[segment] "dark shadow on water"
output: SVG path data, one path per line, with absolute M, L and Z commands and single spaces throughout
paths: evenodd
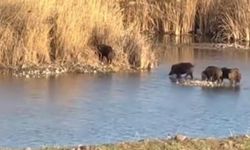
M 169 78 L 172 83 L 183 82 L 187 80 L 192 80 L 190 78 L 186 78 L 182 76 L 181 78 L 177 78 L 176 75 L 171 75 L 167 77 L 169 77 Z
M 168 76 L 170 80 L 172 83 L 176 83 L 178 79 L 174 76 Z

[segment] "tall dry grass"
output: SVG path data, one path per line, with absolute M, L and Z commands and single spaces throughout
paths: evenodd
M 125 25 L 133 24 L 137 24 L 140 32 L 153 33 L 161 34 L 168 33 L 175 35 L 182 35 L 188 33 L 192 31 L 201 35 L 209 37 L 217 41 L 228 41 L 243 40 L 250 41 L 250 0 L 230 0 L 232 1 L 224 0 L 119 0 L 120 4 L 123 9 L 123 13 L 125 16 L 125 20 L 124 18 Z
M 215 33 L 215 29 L 212 28 L 211 24 L 215 23 L 219 20 L 216 20 L 217 12 L 215 8 L 219 3 L 220 0 L 210 0 L 202 1 L 204 0 L 199 0 L 197 4 L 197 9 L 196 16 L 195 20 L 196 30 L 199 30 L 200 33 L 204 35 L 213 34 L 214 31 Z
M 142 68 L 146 68 L 155 62 L 156 59 L 150 43 L 142 33 L 155 33 L 159 34 L 170 33 L 176 35 L 182 35 L 192 31 L 200 31 L 203 35 L 211 37 L 218 41 L 239 40 L 250 40 L 250 0 L 234 0 L 230 1 L 224 0 L 125 0 L 112 0 L 108 1 L 102 0 L 65 0 L 61 1 L 57 0 L 5 0 L 0 2 L 0 66 L 16 67 L 23 64 L 38 65 L 60 63 L 60 64 L 77 63 L 88 64 L 94 66 L 100 66 L 100 63 L 95 53 L 95 45 L 102 43 L 111 45 L 114 49 L 117 56 L 112 65 L 115 68 L 125 68 L 129 67 Z
M 227 41 L 234 42 L 238 40 L 250 41 L 250 33 L 249 29 L 250 25 L 250 1 L 248 0 L 234 0 L 230 1 L 226 0 L 210 0 L 204 1 L 200 0 L 198 5 L 197 18 L 197 25 L 198 27 L 204 35 L 210 36 L 212 38 L 216 41 L 224 42 Z
M 113 65 L 119 68 L 129 67 L 144 68 L 149 66 L 154 60 L 153 55 L 155 54 L 150 50 L 150 45 L 142 35 L 138 33 L 132 24 L 125 27 L 123 23 L 124 19 L 119 3 L 114 0 L 109 1 L 101 0 L 66 0 L 62 1 L 54 0 L 6 0 L 0 2 L 0 63 L 5 66 L 10 66 L 15 67 L 24 64 L 35 65 L 57 63 L 63 64 L 68 63 L 83 63 L 96 66 L 100 63 L 95 53 L 95 46 L 100 43 L 109 44 L 114 48 L 116 55 Z
M 159 33 L 161 34 L 165 33 L 169 33 L 177 35 L 185 34 L 194 29 L 194 21 L 196 12 L 196 8 L 198 0 L 191 0 L 193 1 L 187 0 L 120 0 L 121 7 L 123 8 L 123 12 L 125 15 L 125 24 L 127 25 L 132 23 L 138 25 L 141 32 Z
M 218 14 L 220 21 L 218 25 L 215 25 L 219 28 L 218 31 L 219 31 L 216 37 L 217 38 L 224 40 L 234 40 L 232 41 L 239 40 L 245 40 L 249 41 L 250 39 L 250 29 L 249 31 L 250 25 L 250 2 L 249 0 L 245 0 L 231 1 L 221 0 L 221 2 L 218 9 L 221 13 Z

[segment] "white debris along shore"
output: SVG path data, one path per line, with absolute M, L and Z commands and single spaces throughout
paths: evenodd
M 203 81 L 199 79 L 192 79 L 194 80 L 188 79 L 182 79 L 170 78 L 171 81 L 178 85 L 184 86 L 205 87 L 212 88 L 227 87 L 232 87 L 232 85 L 222 82 L 222 83 L 215 82 L 209 81 Z

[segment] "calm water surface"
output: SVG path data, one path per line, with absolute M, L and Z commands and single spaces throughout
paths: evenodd
M 222 137 L 239 134 L 250 133 L 250 61 L 248 52 L 240 52 L 234 51 L 226 52 L 210 50 L 198 50 L 188 47 L 166 52 L 162 64 L 157 68 L 148 73 L 115 74 L 99 75 L 67 75 L 55 78 L 43 79 L 19 79 L 4 77 L 0 77 L 0 146 L 15 147 L 50 145 L 98 144 L 103 143 L 112 143 L 125 140 L 125 141 L 136 140 L 144 138 L 159 138 L 179 133 L 188 135 L 194 137 Z M 180 61 L 192 61 L 195 65 L 195 76 L 198 78 L 202 69 L 209 65 L 215 65 L 232 67 L 236 66 L 240 68 L 243 78 L 239 89 L 203 89 L 199 87 L 181 87 L 170 82 L 167 75 L 171 64 Z

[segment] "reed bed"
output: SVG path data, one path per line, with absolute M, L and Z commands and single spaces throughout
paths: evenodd
M 213 25 L 214 27 L 215 25 L 218 31 L 216 35 L 215 33 L 217 39 L 219 39 L 223 41 L 235 41 L 240 40 L 249 41 L 250 39 L 250 29 L 249 31 L 250 25 L 250 1 L 248 0 L 231 1 L 221 0 L 219 7 L 217 8 L 218 14 L 218 19 L 217 24 Z
M 125 25 L 132 24 L 138 24 L 140 32 L 147 33 L 154 33 L 161 34 L 168 33 L 176 35 L 180 35 L 185 34 L 192 30 L 194 27 L 194 21 L 196 12 L 196 8 L 198 0 L 191 0 L 193 1 L 187 0 L 120 0 L 121 7 L 124 8 L 125 20 Z
M 25 64 L 31 65 L 58 64 L 77 63 L 95 66 L 102 66 L 95 52 L 97 44 L 107 44 L 112 46 L 116 54 L 115 60 L 111 66 L 117 70 L 133 67 L 142 69 L 151 66 L 154 58 L 154 53 L 150 48 L 150 43 L 147 42 L 146 38 L 139 33 L 137 33 L 134 25 L 125 27 L 123 23 L 123 15 L 119 4 L 113 0 L 109 1 L 99 0 L 77 0 L 73 1 L 69 0 L 60 1 L 56 0 L 6 0 L 0 2 L 0 62 L 2 66 L 15 67 Z
M 234 0 L 230 1 L 224 0 L 179 0 L 158 0 L 154 1 L 150 0 L 120 0 L 121 5 L 124 9 L 123 13 L 125 14 L 125 24 L 135 23 L 135 24 L 139 25 L 140 32 L 151 33 L 164 34 L 166 33 L 174 35 L 182 35 L 190 33 L 194 33 L 202 36 L 206 36 L 216 41 L 220 42 L 241 40 L 248 41 L 250 40 L 249 30 L 250 14 L 250 0 Z
M 66 0 L 62 1 L 56 0 L 5 0 L 0 2 L 0 66 L 14 68 L 25 64 L 30 66 L 35 65 L 62 64 L 85 64 L 98 67 L 103 66 L 95 52 L 97 44 L 107 44 L 112 46 L 116 53 L 116 57 L 111 66 L 116 71 L 129 68 L 137 68 L 141 69 L 153 67 L 157 59 L 151 44 L 147 37 L 148 33 L 161 34 L 182 35 L 192 33 L 209 37 L 217 41 L 223 42 L 228 41 L 250 41 L 250 0 L 234 0 L 230 1 L 224 0 L 142 0 L 112 0 L 108 1 L 102 0 Z

